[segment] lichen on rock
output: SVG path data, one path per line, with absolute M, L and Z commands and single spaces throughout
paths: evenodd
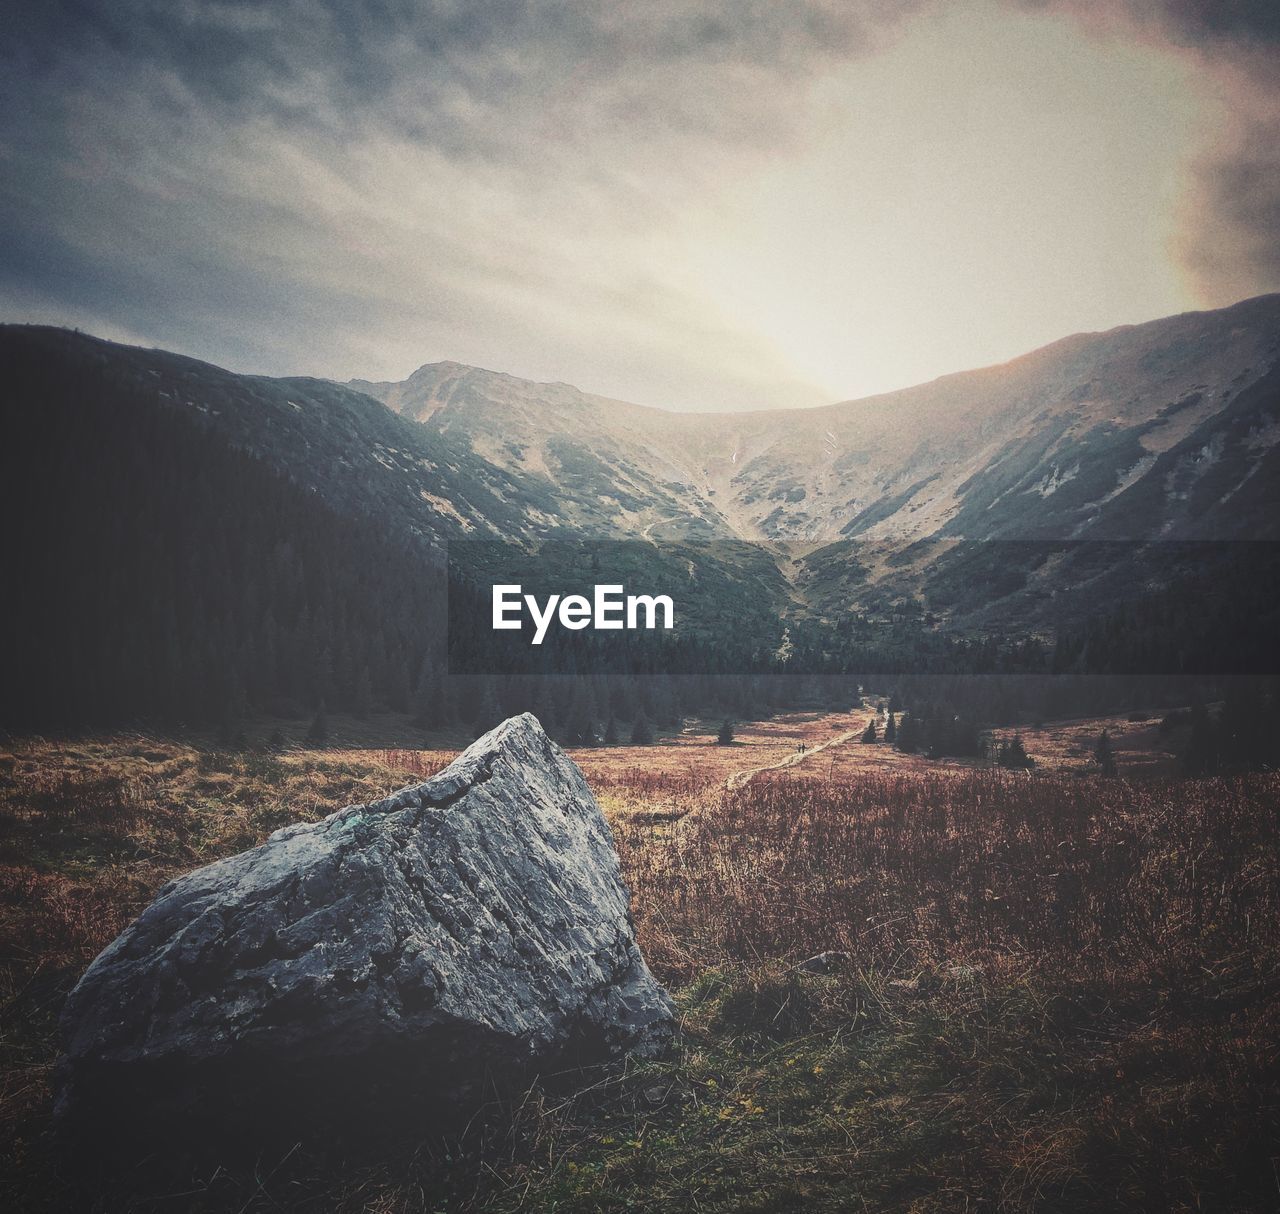
M 57 1111 L 66 1128 L 179 1120 L 340 1122 L 392 1107 L 446 1111 L 496 1085 L 523 1080 L 541 1068 L 660 1050 L 673 1030 L 673 1007 L 639 953 L 610 830 L 580 772 L 528 713 L 499 724 L 435 777 L 382 800 L 278 831 L 259 847 L 195 871 L 166 886 L 133 924 L 94 961 L 68 1000 L 62 1019 L 66 1047 Z

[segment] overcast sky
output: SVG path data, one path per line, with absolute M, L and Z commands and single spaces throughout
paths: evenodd
M 1058 337 L 1280 290 L 1280 5 L 1273 0 L 790 0 L 526 0 L 295 0 L 272 4 L 179 0 L 44 0 L 8 8 L 0 55 L 0 319 L 71 324 L 104 336 L 183 351 L 241 371 L 400 379 L 424 362 L 452 359 L 668 408 L 741 409 L 852 398 L 1008 358 Z

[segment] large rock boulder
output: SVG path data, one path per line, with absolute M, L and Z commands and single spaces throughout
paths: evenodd
M 638 951 L 611 833 L 580 771 L 527 713 L 497 726 L 434 778 L 377 802 L 278 831 L 259 847 L 202 868 L 164 887 L 143 914 L 94 961 L 68 999 L 62 1022 L 67 1047 L 57 1111 L 67 1130 L 125 1126 L 145 1133 L 180 1125 L 188 1135 L 268 1124 L 289 1133 L 314 1122 L 355 1124 L 397 1109 L 446 1112 L 544 1069 L 659 1049 L 673 1030 L 673 1008 Z

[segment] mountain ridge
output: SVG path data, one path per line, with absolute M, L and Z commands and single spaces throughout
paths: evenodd
M 1155 326 L 1221 314 L 1265 304 L 1280 306 L 1280 292 L 1266 292 L 1215 308 L 1192 309 L 1142 321 L 1124 323 L 1101 329 L 1076 331 L 1001 361 L 942 373 L 938 376 L 859 397 L 848 397 L 813 405 L 753 408 L 738 410 L 683 410 L 673 406 L 626 401 L 590 391 L 564 380 L 541 380 L 449 359 L 423 363 L 402 380 L 372 380 L 361 378 L 330 381 L 362 391 L 380 400 L 379 393 L 404 385 L 423 373 L 446 369 L 452 372 L 471 372 L 542 388 L 569 389 L 585 397 L 661 414 L 705 418 L 736 418 L 763 415 L 802 415 L 879 401 L 960 377 L 1003 369 L 1077 343 L 1139 331 Z
M 1139 582 L 1122 578 L 1126 543 L 1280 539 L 1280 295 L 1267 295 L 1222 308 L 1065 338 L 1016 359 L 854 402 L 736 414 L 674 413 L 450 362 L 425 365 L 400 384 L 243 376 L 194 359 L 39 326 L 0 326 L 0 373 L 20 407 L 50 393 L 54 368 L 73 368 L 82 392 L 102 392 L 136 412 L 177 410 L 191 417 L 209 439 L 247 451 L 324 501 L 328 508 L 439 548 L 449 540 L 497 540 L 529 550 L 550 538 L 624 539 L 649 545 L 655 569 L 702 568 L 727 588 L 759 587 L 764 600 L 831 621 L 913 605 L 963 627 L 999 628 L 1004 618 L 1036 631 L 1054 625 L 1069 602 L 1077 616 L 1089 606 L 1081 588 L 1103 585 L 1068 549 L 1083 540 L 1110 543 L 1108 594 L 1129 593 Z M 1037 561 L 1000 558 L 973 548 L 1011 543 L 1051 545 Z M 37 470 L 53 453 L 31 452 L 29 463 Z M 1001 595 L 982 593 L 996 584 L 1013 588 Z
M 1274 366 L 1280 353 L 1280 295 L 1271 294 L 1210 310 L 1066 337 L 1011 360 L 865 398 L 806 408 L 721 414 L 669 412 L 588 394 L 566 384 L 541 384 L 454 363 L 426 364 L 400 385 L 360 382 L 398 412 L 465 439 L 491 463 L 557 479 L 581 499 L 594 486 L 565 477 L 565 453 L 587 460 L 607 454 L 615 481 L 648 487 L 648 511 L 587 510 L 579 499 L 576 521 L 662 538 L 692 518 L 705 531 L 765 542 L 822 544 L 853 535 L 873 539 L 921 537 L 975 516 L 963 499 L 985 481 L 1020 480 L 1036 487 L 1042 502 L 1077 481 L 1058 501 L 1078 496 L 1082 475 L 1103 487 L 1080 507 L 1105 508 L 1107 495 L 1181 441 Z M 1086 518 L 1055 521 L 1061 538 L 1073 538 Z M 607 500 L 609 477 L 601 470 L 593 489 Z M 1028 484 L 1009 485 L 1025 509 Z M 1062 514 L 1031 503 L 1030 515 Z M 985 538 L 991 515 L 970 538 Z

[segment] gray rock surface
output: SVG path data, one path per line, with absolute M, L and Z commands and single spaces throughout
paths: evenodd
M 64 1124 L 206 1118 L 343 1121 L 403 1103 L 443 1110 L 542 1068 L 660 1049 L 672 1031 L 674 1009 L 639 955 L 611 832 L 578 769 L 527 713 L 498 725 L 434 778 L 375 803 L 343 809 L 322 821 L 280 829 L 259 847 L 207 866 L 165 886 L 144 913 L 94 961 L 69 998 L 61 1020 L 67 1049 L 57 1109 Z
M 796 972 L 807 974 L 825 975 L 850 964 L 852 959 L 848 952 L 836 950 L 832 950 L 815 955 L 803 961 L 794 967 Z

